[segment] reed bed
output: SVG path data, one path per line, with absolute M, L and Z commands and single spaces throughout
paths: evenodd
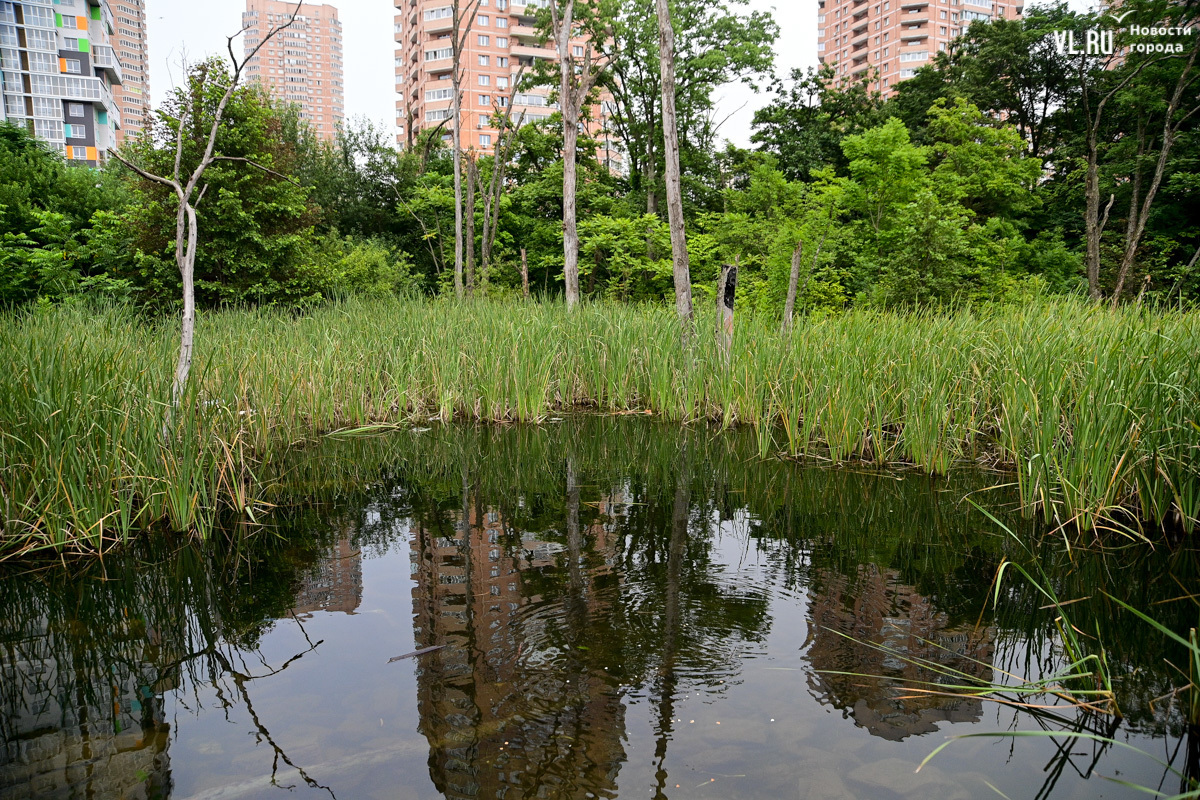
M 670 421 L 754 426 L 760 454 L 912 465 L 937 474 L 967 460 L 1010 469 L 1027 510 L 1086 531 L 1132 519 L 1193 532 L 1200 517 L 1200 314 L 1104 309 L 1065 299 L 979 311 L 888 313 L 865 310 L 800 322 L 790 336 L 780 336 L 775 320 L 742 315 L 728 359 L 716 349 L 710 320 L 701 314 L 692 348 L 682 349 L 673 308 L 587 304 L 571 315 L 562 306 L 499 302 L 350 301 L 296 313 L 265 309 L 220 311 L 200 316 L 192 381 L 165 439 L 162 434 L 177 339 L 176 323 L 146 321 L 128 309 L 67 307 L 0 314 L 0 558 L 39 549 L 99 551 L 137 531 L 160 525 L 205 536 L 225 512 L 255 521 L 281 489 L 266 467 L 296 445 L 326 434 L 437 421 L 539 422 L 563 410 L 585 407 L 606 412 L 647 411 Z

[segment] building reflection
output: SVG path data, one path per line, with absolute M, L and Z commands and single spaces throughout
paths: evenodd
M 982 700 L 911 692 L 901 687 L 937 688 L 925 684 L 941 682 L 962 683 L 939 672 L 934 665 L 964 673 L 986 683 L 991 680 L 996 631 L 992 626 L 951 625 L 947 615 L 913 587 L 902 583 L 896 571 L 863 564 L 852 577 L 820 569 L 813 584 L 807 656 L 814 670 L 809 678 L 810 691 L 819 702 L 846 711 L 859 726 L 882 738 L 896 741 L 937 730 L 939 722 L 976 722 L 982 717 Z
M 72 622 L 61 631 L 44 617 L 27 626 L 19 637 L 7 638 L 0 647 L 0 723 L 4 746 L 0 754 L 0 798 L 36 797 L 41 798 L 114 797 L 133 799 L 166 796 L 170 785 L 168 748 L 169 728 L 162 715 L 162 695 L 175 687 L 158 680 L 159 665 L 169 662 L 153 630 L 147 630 L 139 620 L 132 620 L 121 630 L 104 631 L 107 659 L 101 664 L 90 652 L 91 645 L 81 633 L 82 623 Z
M 363 590 L 362 571 L 362 552 L 352 542 L 350 533 L 345 533 L 336 543 L 317 559 L 315 564 L 304 573 L 297 592 L 293 614 L 299 617 L 306 617 L 317 611 L 355 613 L 361 603 Z
M 565 544 L 561 534 L 541 537 L 509 528 L 500 510 L 470 498 L 444 521 L 415 524 L 411 547 L 415 637 L 419 647 L 441 645 L 445 648 L 420 658 L 417 671 L 420 730 L 430 744 L 429 766 L 433 784 L 447 798 L 559 798 L 616 797 L 616 775 L 624 760 L 624 706 L 614 680 L 602 667 L 587 664 L 589 627 L 608 611 L 607 595 L 596 590 L 596 579 L 612 570 L 614 543 L 612 516 L 621 512 L 616 499 L 601 499 L 599 511 L 609 513 L 608 520 L 579 526 L 578 492 L 568 490 Z

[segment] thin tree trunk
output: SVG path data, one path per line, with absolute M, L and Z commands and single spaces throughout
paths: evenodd
M 476 286 L 475 263 L 475 194 L 478 175 L 476 156 L 473 149 L 467 152 L 467 176 L 465 220 L 465 240 L 466 254 L 465 265 L 466 293 L 468 297 L 474 296 Z
M 564 276 L 566 304 L 569 311 L 578 305 L 580 297 L 578 260 L 579 246 L 576 201 L 577 176 L 576 159 L 578 128 L 576 119 L 568 119 L 564 108 L 564 179 L 563 194 L 564 198 L 563 219 L 564 245 Z
M 521 264 L 521 269 L 523 296 L 525 300 L 529 300 L 530 296 L 529 279 L 526 248 L 520 248 Z
M 790 332 L 792 322 L 799 279 L 799 273 L 804 241 L 800 240 L 792 254 L 789 283 L 781 329 L 781 333 L 785 335 Z
M 181 275 L 183 302 L 181 325 L 180 351 L 172 385 L 172 408 L 178 407 L 189 377 L 193 351 L 195 322 L 194 268 L 198 238 L 197 212 L 190 202 L 181 201 L 177 216 L 176 250 L 177 266 Z
M 686 343 L 690 338 L 693 315 L 688 257 L 683 215 L 675 100 L 674 36 L 668 0 L 656 0 L 658 13 L 664 137 L 666 169 L 666 189 L 673 260 L 673 271 L 677 311 L 681 328 L 681 340 Z
M 462 175 L 460 137 L 460 76 L 456 57 L 454 68 L 452 113 L 453 159 L 455 210 L 455 287 L 456 297 L 460 300 L 464 298 L 464 248 L 463 229 L 464 221 Z

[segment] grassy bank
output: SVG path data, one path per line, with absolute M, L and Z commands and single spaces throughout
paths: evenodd
M 223 510 L 254 519 L 275 488 L 262 476 L 287 447 L 328 431 L 427 418 L 537 421 L 565 407 L 588 406 L 607 411 L 647 410 L 671 420 L 755 425 L 761 451 L 888 463 L 909 462 L 936 474 L 961 461 L 982 460 L 1011 468 L 1028 508 L 1090 530 L 1123 508 L 1156 525 L 1179 525 L 1191 533 L 1200 517 L 1200 315 L 1097 309 L 1067 300 L 979 312 L 898 315 L 862 311 L 800 324 L 789 340 L 778 335 L 776 321 L 742 317 L 728 364 L 714 350 L 710 318 L 701 317 L 695 351 L 683 354 L 672 309 L 602 305 L 569 315 L 559 306 L 378 301 L 330 305 L 299 316 L 273 311 L 227 311 L 201 317 L 190 391 L 175 419 L 175 439 L 164 445 L 161 430 L 177 343 L 176 324 L 145 324 L 128 311 L 71 308 L 0 315 L 0 511 L 5 519 L 0 555 L 35 547 L 96 549 L 157 523 L 206 534 Z

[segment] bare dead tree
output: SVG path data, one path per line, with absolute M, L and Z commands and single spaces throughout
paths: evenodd
M 463 230 L 464 220 L 461 153 L 461 111 L 463 67 L 462 54 L 479 10 L 481 0 L 452 0 L 452 36 L 451 40 L 452 56 L 452 121 L 455 209 L 455 294 L 460 300 L 464 297 L 463 262 L 464 251 Z
M 668 0 L 657 0 L 664 139 L 664 153 L 666 165 L 666 191 L 673 261 L 673 272 L 677 312 L 681 327 L 681 340 L 686 344 L 690 338 L 693 314 L 689 265 L 683 215 L 678 136 L 675 101 L 675 39 Z
M 233 49 L 234 39 L 246 32 L 246 27 L 227 37 L 227 49 L 233 69 L 231 78 L 216 108 L 202 157 L 190 174 L 185 175 L 183 166 L 184 130 L 189 124 L 198 120 L 202 110 L 202 98 L 195 94 L 190 104 L 183 104 L 180 118 L 176 120 L 175 155 L 172 173 L 168 176 L 155 174 L 133 163 L 118 152 L 114 152 L 115 158 L 144 179 L 168 187 L 174 194 L 178 203 L 176 219 L 175 258 L 182 280 L 183 308 L 181 320 L 180 350 L 172 385 L 172 410 L 178 406 L 189 376 L 193 350 L 195 318 L 194 274 L 198 236 L 197 208 L 208 186 L 200 184 L 205 172 L 215 162 L 224 160 L 246 163 L 274 175 L 278 174 L 249 159 L 226 157 L 215 153 L 216 142 L 226 109 L 241 79 L 245 66 L 276 35 L 293 24 L 302 6 L 302 0 L 284 22 L 272 27 L 240 62 Z M 164 425 L 164 436 L 168 426 Z
M 788 289 L 781 328 L 781 334 L 785 335 L 790 332 L 799 280 L 799 274 L 803 249 L 803 241 L 799 240 L 792 254 Z
M 527 253 L 526 248 L 522 247 L 520 250 L 521 262 L 521 269 L 523 297 L 526 301 L 530 299 L 530 294 L 528 270 Z
M 563 212 L 565 297 L 568 310 L 574 310 L 580 299 L 578 256 L 579 244 L 577 221 L 577 167 L 576 160 L 580 119 L 584 103 L 603 73 L 607 59 L 597 54 L 590 40 L 578 46 L 583 50 L 582 63 L 577 63 L 571 42 L 575 27 L 575 0 L 562 0 L 562 11 L 558 8 L 559 0 L 549 3 L 551 29 L 559 57 L 559 99 L 563 125 Z
M 504 174 L 511 159 L 516 140 L 516 128 L 512 121 L 511 111 L 526 68 L 523 64 L 512 80 L 506 104 L 501 108 L 494 104 L 493 120 L 497 127 L 497 139 L 493 154 L 493 167 L 487 193 L 484 197 L 484 213 L 481 250 L 481 270 L 486 278 L 491 266 L 491 259 L 498 228 L 500 209 L 500 201 L 504 188 Z

